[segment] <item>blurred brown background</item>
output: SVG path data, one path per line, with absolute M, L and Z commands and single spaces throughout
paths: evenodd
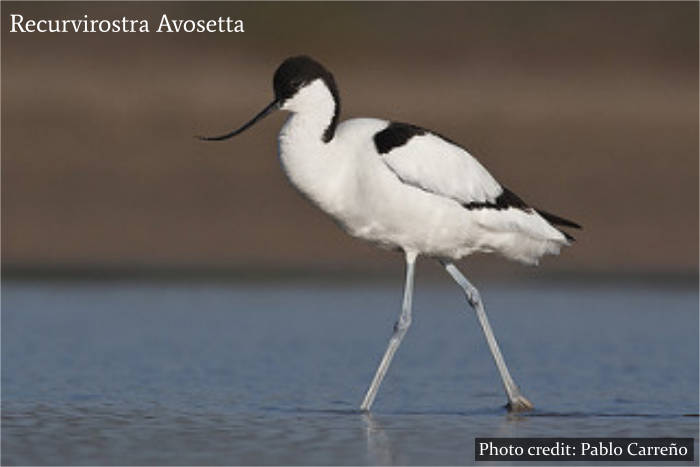
M 237 127 L 272 100 L 271 77 L 277 65 L 289 55 L 307 53 L 323 63 L 336 75 L 343 101 L 343 118 L 370 116 L 410 122 L 434 129 L 466 146 L 498 179 L 530 203 L 584 224 L 577 243 L 558 258 L 546 258 L 536 274 L 698 274 L 698 6 L 697 2 L 473 3 L 2 3 L 2 260 L 5 275 L 36 273 L 182 271 L 268 274 L 301 271 L 394 274 L 404 266 L 397 256 L 348 237 L 332 221 L 301 198 L 285 179 L 276 157 L 276 137 L 285 116 L 278 114 L 236 139 L 222 143 L 203 143 L 192 138 L 197 134 L 217 134 Z M 13 12 L 32 18 L 150 19 L 151 33 L 9 33 L 9 15 Z M 154 33 L 162 12 L 179 19 L 230 17 L 245 20 L 246 33 Z M 483 255 L 464 262 L 483 276 L 531 276 L 534 270 Z

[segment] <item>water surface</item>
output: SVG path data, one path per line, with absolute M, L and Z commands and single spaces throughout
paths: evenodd
M 171 283 L 108 282 L 104 283 L 6 281 L 2 287 L 2 464 L 210 464 L 312 464 L 392 464 L 455 465 L 474 464 L 474 437 L 695 437 L 698 453 L 698 294 L 696 288 L 625 285 L 488 285 L 481 288 L 487 311 L 513 376 L 537 410 L 523 415 L 507 415 L 500 379 L 476 320 L 455 286 L 417 283 L 412 326 L 382 386 L 370 416 L 357 411 L 399 313 L 402 284 L 352 285 Z

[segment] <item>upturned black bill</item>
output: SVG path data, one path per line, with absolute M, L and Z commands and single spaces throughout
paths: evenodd
M 277 100 L 275 100 L 265 108 L 251 120 L 238 129 L 223 135 L 210 137 L 204 136 L 198 136 L 199 140 L 210 141 L 220 141 L 228 139 L 237 135 L 243 132 L 268 115 L 274 111 L 279 109 L 281 103 Z

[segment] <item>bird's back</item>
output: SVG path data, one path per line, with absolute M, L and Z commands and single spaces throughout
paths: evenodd
M 365 203 L 354 210 L 367 216 L 360 224 L 375 227 L 350 229 L 353 234 L 363 237 L 396 237 L 394 241 L 382 242 L 404 247 L 400 242 L 409 243 L 423 254 L 456 258 L 479 251 L 499 253 L 511 259 L 526 263 L 536 263 L 543 254 L 557 254 L 561 247 L 569 243 L 567 236 L 516 195 L 499 184 L 483 165 L 463 148 L 439 135 L 412 125 L 398 124 L 376 119 L 352 119 L 341 124 L 338 129 L 338 146 L 346 149 L 351 148 L 346 157 L 355 158 L 357 185 L 368 192 L 367 197 L 357 193 L 354 198 Z M 384 229 L 390 219 L 395 225 Z M 388 147 L 387 141 L 394 142 L 394 147 Z M 556 216 L 551 217 L 569 222 Z

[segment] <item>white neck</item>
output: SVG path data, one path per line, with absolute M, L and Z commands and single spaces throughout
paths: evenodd
M 293 112 L 279 133 L 279 151 L 282 164 L 292 183 L 311 200 L 325 209 L 331 209 L 333 190 L 329 190 L 329 184 L 338 183 L 337 165 L 332 162 L 334 155 L 334 139 L 324 142 L 324 134 L 334 118 L 336 105 L 332 95 L 320 79 L 305 87 L 281 108 Z
M 304 137 L 330 141 L 335 130 L 334 125 L 334 119 L 339 104 L 321 79 L 317 79 L 301 89 L 292 97 L 283 103 L 282 110 L 290 111 L 294 116 L 287 122 L 294 127 L 287 130 L 302 133 Z

